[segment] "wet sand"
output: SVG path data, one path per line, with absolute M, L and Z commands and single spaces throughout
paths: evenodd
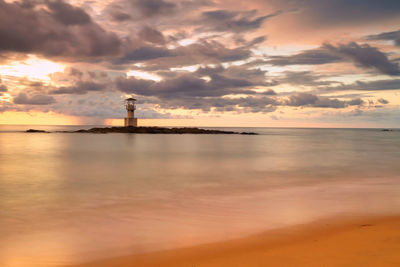
M 288 228 L 270 231 L 245 238 L 223 242 L 159 252 L 121 257 L 83 264 L 78 266 L 159 266 L 176 267 L 183 266 L 187 267 L 262 266 L 400 266 L 400 216 L 382 217 L 345 217 L 339 218 L 330 218 L 304 225 L 293 226 Z

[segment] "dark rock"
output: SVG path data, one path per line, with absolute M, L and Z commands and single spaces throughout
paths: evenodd
M 135 127 L 132 126 L 128 127 L 107 127 L 86 129 L 82 129 L 74 131 L 56 131 L 59 133 L 93 133 L 97 134 L 116 133 L 124 133 L 147 134 L 230 134 L 253 135 L 258 135 L 257 133 L 251 132 L 240 132 L 242 133 L 232 131 L 212 130 L 197 128 L 186 127 L 180 128 L 153 127 Z M 46 131 L 30 129 L 25 132 L 46 132 Z
M 42 130 L 30 129 L 25 132 L 29 133 L 47 133 L 49 132 Z
M 251 133 L 245 132 L 241 133 L 230 131 L 214 130 L 210 130 L 198 128 L 191 128 L 187 127 L 181 128 L 176 128 L 154 127 L 107 127 L 103 128 L 93 128 L 86 130 L 81 130 L 73 131 L 73 133 L 128 133 L 151 134 L 240 134 L 253 135 L 257 135 L 257 133 Z
M 251 132 L 242 132 L 239 134 L 244 135 L 259 135 L 257 133 Z

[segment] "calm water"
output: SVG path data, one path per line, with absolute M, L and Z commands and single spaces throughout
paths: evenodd
M 280 129 L 276 128 L 234 129 L 240 131 L 254 131 L 262 134 L 257 136 L 223 135 L 161 135 L 36 133 L 30 134 L 21 131 L 31 128 L 63 131 L 67 127 L 39 126 L 0 126 L 0 266 L 53 266 L 127 254 L 166 249 L 240 237 L 278 227 L 307 222 L 324 217 L 345 214 L 355 215 L 400 213 L 400 130 L 385 132 L 375 129 Z

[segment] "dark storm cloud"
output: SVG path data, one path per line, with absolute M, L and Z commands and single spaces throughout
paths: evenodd
M 304 106 L 314 104 L 318 99 L 319 98 L 315 95 L 307 93 L 298 93 L 298 94 L 290 96 L 286 104 L 290 106 Z
M 265 63 L 279 66 L 294 65 L 315 65 L 333 63 L 350 60 L 354 62 L 358 66 L 368 69 L 374 69 L 384 74 L 391 75 L 400 75 L 400 70 L 398 64 L 389 60 L 386 54 L 380 51 L 378 48 L 365 44 L 360 45 L 354 42 L 351 42 L 347 44 L 339 44 L 336 46 L 329 44 L 324 44 L 320 49 L 307 50 L 297 54 L 289 56 L 271 56 Z
M 190 110 L 201 110 L 204 112 L 209 112 L 213 109 L 218 112 L 236 112 L 240 113 L 244 112 L 259 113 L 266 113 L 275 111 L 277 107 L 278 102 L 273 98 L 264 96 L 260 97 L 250 96 L 245 97 L 235 98 L 225 98 L 211 97 L 207 98 L 197 97 L 185 97 L 178 99 L 174 98 L 164 99 L 156 104 L 163 108 L 172 109 L 182 108 Z
M 157 82 L 146 80 L 140 80 L 133 77 L 117 79 L 117 89 L 126 93 L 132 93 L 147 96 L 154 96 L 164 98 L 179 98 L 187 96 L 192 97 L 218 97 L 231 94 L 253 94 L 256 92 L 246 89 L 242 89 L 255 85 L 247 80 L 233 79 L 218 75 L 213 75 L 211 81 L 207 81 L 192 74 L 185 74 L 178 77 Z
M 47 105 L 55 103 L 55 99 L 51 96 L 40 94 L 36 94 L 32 96 L 28 96 L 27 94 L 20 92 L 17 96 L 13 98 L 13 102 L 16 104 L 31 105 Z
M 385 99 L 381 98 L 377 100 L 379 103 L 384 104 L 384 105 L 389 103 L 389 101 Z
M 134 94 L 147 103 L 155 103 L 163 108 L 172 109 L 176 108 L 193 109 L 197 109 L 207 112 L 214 110 L 218 112 L 230 111 L 239 112 L 260 112 L 262 113 L 274 111 L 279 106 L 309 107 L 316 108 L 345 108 L 349 106 L 361 106 L 365 102 L 360 98 L 355 98 L 351 100 L 342 100 L 335 98 L 320 96 L 308 93 L 295 93 L 286 98 L 279 97 L 273 90 L 269 89 L 259 92 L 253 90 L 259 86 L 265 86 L 269 84 L 265 79 L 265 72 L 258 70 L 254 73 L 255 77 L 262 75 L 264 79 L 251 79 L 251 75 L 245 79 L 241 79 L 233 74 L 241 71 L 246 72 L 245 66 L 234 66 L 227 68 L 221 66 L 200 68 L 195 72 L 182 74 L 178 76 L 166 78 L 160 82 L 147 80 L 143 80 L 132 77 L 125 78 L 121 77 L 116 80 L 116 86 L 117 90 L 130 94 Z M 314 85 L 319 82 L 313 80 L 305 82 Z M 209 80 L 202 79 L 205 75 Z M 249 73 L 255 70 L 248 69 Z M 322 81 L 320 84 L 329 84 Z M 311 75 L 306 72 L 305 75 Z
M 131 51 L 126 52 L 125 56 L 122 58 L 114 61 L 115 64 L 121 64 L 132 63 L 151 60 L 154 59 L 169 57 L 173 57 L 174 55 L 174 50 L 161 47 L 151 46 L 143 46 L 138 48 L 130 50 Z
M 131 15 L 126 13 L 122 11 L 116 10 L 110 10 L 109 12 L 112 19 L 119 22 L 127 21 L 132 19 L 132 17 Z
M 162 45 L 166 43 L 166 41 L 162 33 L 159 31 L 155 29 L 148 26 L 145 26 L 139 31 L 138 36 L 140 39 L 151 43 Z
M 386 80 L 382 80 L 363 82 L 365 81 L 358 81 L 354 83 L 350 84 L 345 84 L 337 86 L 322 87 L 318 89 L 320 90 L 318 91 L 343 91 L 348 90 L 369 91 L 373 91 L 394 90 L 400 90 L 400 79 L 390 79 Z
M 160 97 L 163 98 L 178 98 L 187 96 L 194 97 L 221 97 L 221 96 L 242 94 L 253 95 L 259 94 L 266 95 L 275 95 L 276 93 L 272 90 L 266 90 L 264 86 L 270 86 L 278 84 L 274 81 L 270 81 L 266 80 L 265 71 L 257 69 L 250 69 L 245 63 L 244 65 L 224 67 L 221 64 L 214 67 L 202 67 L 193 72 L 185 72 L 178 74 L 174 72 L 163 73 L 164 79 L 158 82 L 149 80 L 143 80 L 132 77 L 121 77 L 116 80 L 116 88 L 126 93 L 132 93 L 140 95 Z M 263 92 L 257 93 L 254 89 L 261 87 Z
M 219 42 L 210 40 L 212 41 L 202 41 L 186 46 L 180 46 L 170 49 L 164 47 L 147 45 L 134 48 L 128 50 L 123 57 L 113 61 L 113 64 L 118 65 L 141 62 L 145 62 L 147 67 L 154 70 L 168 68 L 210 63 L 216 64 L 247 59 L 252 55 L 251 48 L 245 47 L 228 48 Z
M 82 25 L 87 24 L 91 22 L 91 18 L 90 17 L 83 9 L 76 7 L 75 7 L 60 0 L 55 0 L 57 1 L 46 1 L 47 5 L 52 12 L 52 15 L 55 20 L 60 22 L 65 25 Z
M 360 45 L 354 42 L 346 44 L 340 44 L 336 46 L 328 44 L 325 44 L 324 47 L 329 50 L 333 53 L 343 57 L 351 60 L 358 66 L 365 68 L 371 69 L 375 69 L 381 73 L 389 75 L 400 75 L 400 70 L 398 64 L 390 61 L 385 53 L 381 52 L 378 48 L 365 44 Z
M 255 84 L 267 86 L 272 86 L 277 85 L 277 82 L 274 80 L 267 81 L 266 71 L 258 68 L 254 68 L 251 64 L 236 65 L 238 66 L 233 65 L 226 68 L 225 69 L 222 65 L 218 65 L 214 67 L 200 67 L 195 73 L 201 76 L 207 76 L 211 77 L 216 74 L 236 79 L 248 80 Z
M 279 79 L 279 83 L 283 83 L 295 85 L 316 86 L 327 85 L 337 82 L 333 81 L 328 81 L 320 80 L 326 78 L 326 76 L 315 73 L 310 71 L 297 72 L 289 71 L 285 71 L 287 72 L 283 72 L 284 76 L 284 77 Z
M 400 2 L 396 0 L 333 0 L 295 0 L 291 1 L 271 0 L 266 2 L 274 3 L 277 7 L 295 10 L 294 15 L 305 18 L 309 22 L 319 27 L 323 26 L 328 27 L 343 25 L 366 23 L 370 23 L 379 20 L 383 20 L 391 18 L 398 18 L 400 10 Z
M 168 25 L 175 24 L 180 18 L 184 17 L 202 7 L 213 5 L 213 1 L 202 0 L 204 1 L 195 0 L 169 1 L 159 0 L 115 0 L 105 8 L 105 12 L 110 15 L 112 20 L 120 22 L 136 21 L 151 20 L 155 21 L 164 18 L 166 19 L 163 24 Z
M 238 33 L 242 32 L 255 30 L 261 27 L 262 23 L 266 20 L 282 13 L 279 11 L 267 15 L 255 17 L 256 12 L 254 10 L 250 11 L 244 11 L 242 12 L 226 10 L 220 10 L 206 11 L 202 13 L 202 23 L 207 26 L 199 28 L 201 29 L 205 28 L 212 31 L 225 32 L 233 32 Z
M 348 101 L 345 101 L 334 98 L 323 97 L 308 93 L 299 93 L 290 96 L 283 104 L 290 106 L 303 107 L 308 107 L 331 108 L 344 108 L 348 106 L 358 106 L 363 104 L 365 102 L 359 98 Z
M 270 89 L 267 89 L 267 90 L 259 94 L 266 95 L 271 95 L 269 96 L 277 95 L 277 94 L 274 90 Z
M 130 1 L 133 7 L 139 9 L 142 15 L 146 17 L 150 17 L 158 15 L 171 15 L 175 10 L 177 6 L 173 2 L 169 2 L 162 0 L 132 0 Z
M 343 61 L 341 57 L 334 55 L 325 49 L 315 49 L 311 50 L 307 50 L 297 54 L 289 56 L 270 56 L 266 63 L 278 66 L 295 65 L 316 65 L 332 63 Z
M 368 40 L 387 40 L 394 41 L 394 43 L 398 46 L 400 46 L 400 30 L 396 31 L 388 32 L 379 33 L 381 34 L 370 35 L 365 38 Z
M 5 52 L 9 51 L 12 52 L 35 53 L 44 55 L 50 57 L 61 57 L 76 60 L 81 60 L 84 58 L 114 55 L 120 52 L 121 42 L 117 36 L 113 33 L 108 32 L 96 23 L 90 20 L 90 17 L 81 9 L 70 5 L 61 1 L 51 2 L 47 2 L 49 12 L 40 6 L 32 5 L 28 7 L 22 5 L 18 2 L 8 3 L 0 0 L 0 51 Z
M 102 83 L 90 82 L 81 82 L 81 81 L 76 83 L 76 85 L 72 86 L 68 86 L 66 87 L 64 86 L 53 89 L 49 91 L 49 94 L 59 95 L 60 94 L 78 94 L 76 95 L 82 94 L 86 94 L 87 92 L 100 91 L 101 91 L 106 88 L 107 85 Z

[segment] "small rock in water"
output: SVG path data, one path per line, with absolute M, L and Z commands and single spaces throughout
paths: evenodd
M 242 132 L 239 134 L 244 135 L 259 135 L 257 133 L 251 132 Z
M 25 132 L 29 133 L 47 133 L 49 132 L 42 130 L 30 129 Z

